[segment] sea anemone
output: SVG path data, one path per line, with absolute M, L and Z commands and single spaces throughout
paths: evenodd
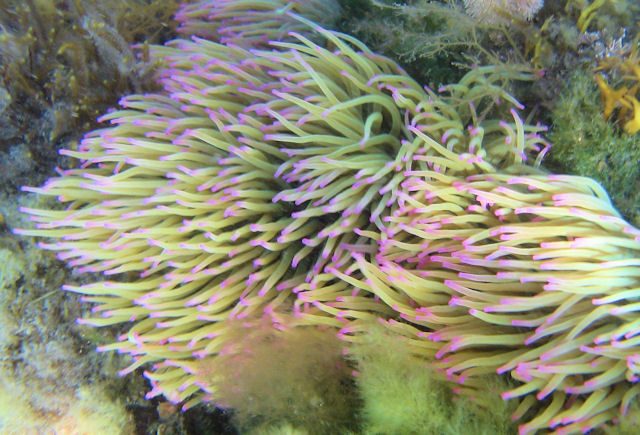
M 523 398 L 513 418 L 526 417 L 528 421 L 519 427 L 522 434 L 545 428 L 558 428 L 558 433 L 585 431 L 623 415 L 640 390 L 637 346 L 640 321 L 638 306 L 640 278 L 640 231 L 620 218 L 603 189 L 592 179 L 559 175 L 547 175 L 531 168 L 518 175 L 503 173 L 476 174 L 462 178 L 422 171 L 408 171 L 396 206 L 384 220 L 388 228 L 378 236 L 379 252 L 369 260 L 356 256 L 365 280 L 353 284 L 378 296 L 395 309 L 402 320 L 388 319 L 385 325 L 404 337 L 415 352 L 434 362 L 442 376 L 459 384 L 456 389 L 483 403 L 484 375 L 509 373 L 520 385 L 501 394 L 504 399 Z
M 238 45 L 246 48 L 268 46 L 270 41 L 279 41 L 290 38 L 288 33 L 295 32 L 311 36 L 307 24 L 292 18 L 284 12 L 292 12 L 323 26 L 331 27 L 340 17 L 340 8 L 336 0 L 294 0 L 290 1 L 274 0 L 205 0 L 184 5 L 175 16 L 175 20 L 180 23 L 178 30 L 185 35 L 194 35 L 205 38 L 211 41 L 229 45 Z
M 535 392 L 553 393 L 554 400 L 522 430 L 557 424 L 585 428 L 613 418 L 613 407 L 635 396 L 635 357 L 630 349 L 635 328 L 633 304 L 622 305 L 635 297 L 637 232 L 620 219 L 597 184 L 585 179 L 544 175 L 536 168 L 548 147 L 539 134 L 543 128 L 524 124 L 515 109 L 519 104 L 500 88 L 501 71 L 492 67 L 474 68 L 460 82 L 437 93 L 422 88 L 391 60 L 372 52 L 357 39 L 327 30 L 288 10 L 282 2 L 204 2 L 182 8 L 183 27 L 199 33 L 201 20 L 212 20 L 223 44 L 196 37 L 151 48 L 151 54 L 166 65 L 158 77 L 163 92 L 123 97 L 120 109 L 101 117 L 113 126 L 89 133 L 76 150 L 60 151 L 80 163 L 39 187 L 25 190 L 56 197 L 66 209 L 26 209 L 37 227 L 16 232 L 55 240 L 40 243 L 81 272 L 101 273 L 114 279 L 64 289 L 83 294 L 95 315 L 79 322 L 96 326 L 131 323 L 118 342 L 99 348 L 131 354 L 135 360 L 122 374 L 145 365 L 153 387 L 148 397 L 162 395 L 186 408 L 217 397 L 205 367 L 233 341 L 232 328 L 244 319 L 266 318 L 276 328 L 306 325 L 332 327 L 346 340 L 354 340 L 377 318 L 406 339 L 406 344 L 460 384 L 459 392 L 478 396 L 482 374 L 501 369 L 522 382 L 522 387 L 504 394 L 506 398 L 525 395 L 518 416 L 535 403 Z M 488 94 L 512 108 L 509 122 L 486 119 L 486 110 L 476 110 Z M 268 42 L 259 36 L 259 13 L 278 19 L 267 21 Z M 564 376 L 560 367 L 589 375 L 580 385 L 580 375 Z M 559 409 L 573 397 L 568 414 Z M 604 404 L 592 405 L 606 391 Z M 588 397 L 590 387 L 603 387 Z
M 489 124 L 485 149 L 480 146 L 480 129 L 467 148 L 468 134 L 457 111 L 424 90 L 391 61 L 373 53 L 355 39 L 327 31 L 291 13 L 288 18 L 312 26 L 336 48 L 331 51 L 292 31 L 287 36 L 299 42 L 271 41 L 272 50 L 223 45 L 202 39 L 174 41 L 163 47 L 152 47 L 152 54 L 167 64 L 159 77 L 164 93 L 127 96 L 120 101 L 122 108 L 101 118 L 115 126 L 88 133 L 76 150 L 61 150 L 62 154 L 79 160 L 81 167 L 64 170 L 41 187 L 24 189 L 55 197 L 67 206 L 65 210 L 23 209 L 37 222 L 35 230 L 17 230 L 22 234 L 61 239 L 41 246 L 58 252 L 58 257 L 80 271 L 123 277 L 81 286 L 66 285 L 66 290 L 82 293 L 100 316 L 79 321 L 96 326 L 130 322 L 134 324 L 118 343 L 100 348 L 129 353 L 137 359 L 123 374 L 147 363 L 156 363 L 157 374 L 147 373 L 156 386 L 150 396 L 161 393 L 178 403 L 201 389 L 194 375 L 182 370 L 181 360 L 213 356 L 222 346 L 226 320 L 262 312 L 273 313 L 287 301 L 304 320 L 341 327 L 344 321 L 331 316 L 313 316 L 314 312 L 333 314 L 337 310 L 323 303 L 353 293 L 350 284 L 325 270 L 349 271 L 352 249 L 368 249 L 354 230 L 377 232 L 406 170 L 414 167 L 413 153 L 424 157 L 416 162 L 443 172 L 472 170 L 475 164 L 459 159 L 456 150 L 472 151 L 466 158 L 482 163 L 488 152 L 497 163 L 508 160 L 518 147 L 504 146 L 514 129 Z M 479 71 L 469 77 L 469 93 L 475 89 L 474 81 L 490 86 Z M 536 145 L 535 140 L 515 139 L 521 152 Z M 432 139 L 425 142 L 426 133 L 445 140 L 445 146 Z M 371 309 L 375 304 L 362 296 L 360 304 Z M 404 125 L 411 116 L 413 127 Z

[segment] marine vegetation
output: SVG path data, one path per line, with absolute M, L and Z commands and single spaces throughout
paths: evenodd
M 593 73 L 576 72 L 568 78 L 565 91 L 559 96 L 556 107 L 552 112 L 553 124 L 548 136 L 554 145 L 547 161 L 547 166 L 559 170 L 568 167 L 573 174 L 593 177 L 607 189 L 616 207 L 622 215 L 636 226 L 640 225 L 640 167 L 637 162 L 640 158 L 640 134 L 628 134 L 620 130 L 620 125 L 612 122 L 615 115 L 605 118 L 603 112 L 607 110 L 607 100 L 601 101 L 601 93 L 593 77 Z
M 164 62 L 158 76 L 160 92 L 125 96 L 117 109 L 100 118 L 112 125 L 88 133 L 77 148 L 60 151 L 78 163 L 39 187 L 25 187 L 26 191 L 57 198 L 60 208 L 25 208 L 36 228 L 15 230 L 18 234 L 43 238 L 40 244 L 81 273 L 103 274 L 95 283 L 64 285 L 64 290 L 81 294 L 94 308 L 78 322 L 97 327 L 124 324 L 119 340 L 98 349 L 129 354 L 133 361 L 121 374 L 143 367 L 152 386 L 148 399 L 162 395 L 185 410 L 202 402 L 221 404 L 222 373 L 213 369 L 219 359 L 245 362 L 252 351 L 239 328 L 270 328 L 274 331 L 308 331 L 310 337 L 328 330 L 343 340 L 347 349 L 365 340 L 374 323 L 379 323 L 439 382 L 448 382 L 453 393 L 487 408 L 495 404 L 496 393 L 486 387 L 497 375 L 506 379 L 497 394 L 516 403 L 513 415 L 523 435 L 547 428 L 562 433 L 611 426 L 625 413 L 637 414 L 639 358 L 637 353 L 640 231 L 620 217 L 603 188 L 590 178 L 550 174 L 538 168 L 550 145 L 541 137 L 544 127 L 523 122 L 518 112 L 523 106 L 503 89 L 504 71 L 493 66 L 473 68 L 457 82 L 435 91 L 421 86 L 392 60 L 375 53 L 354 37 L 325 29 L 302 15 L 332 16 L 334 4 L 325 2 L 219 1 L 184 5 L 177 16 L 185 33 L 203 31 L 202 22 L 212 21 L 217 33 L 149 47 L 150 56 Z M 320 407 L 332 404 L 337 384 L 306 398 Z M 343 377 L 345 368 L 336 362 L 325 365 Z M 274 332 L 274 352 L 284 348 Z
M 141 47 L 139 58 L 131 44 L 147 42 L 162 43 L 175 32 L 175 26 L 171 18 L 180 3 L 176 0 L 117 0 L 106 2 L 99 0 L 76 1 L 72 0 L 0 0 L 0 127 L 3 133 L 2 156 L 3 189 L 7 191 L 16 190 L 23 184 L 51 167 L 56 160 L 54 145 L 78 138 L 79 132 L 95 127 L 95 118 L 116 102 L 118 96 L 124 93 L 150 91 L 153 87 L 152 73 L 154 66 Z
M 603 105 L 603 117 L 609 120 L 616 111 L 615 119 L 621 126 L 624 132 L 628 134 L 634 134 L 640 131 L 640 95 L 638 91 L 640 84 L 640 38 L 633 43 L 626 46 L 628 52 L 616 55 L 610 55 L 601 60 L 597 70 L 605 71 L 622 83 L 616 86 L 610 85 L 602 74 L 596 75 L 596 80 L 600 89 Z

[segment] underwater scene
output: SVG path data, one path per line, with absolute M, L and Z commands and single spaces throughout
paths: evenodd
M 640 0 L 0 0 L 0 434 L 69 435 L 300 435 L 639 434 L 640 427 Z

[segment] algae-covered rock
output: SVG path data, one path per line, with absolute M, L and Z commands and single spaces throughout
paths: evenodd
M 578 71 L 569 78 L 565 89 L 558 99 L 552 114 L 553 124 L 548 135 L 553 145 L 547 164 L 556 172 L 585 176 L 594 178 L 604 186 L 616 207 L 624 217 L 636 226 L 640 225 L 640 134 L 627 134 L 617 129 L 615 125 L 604 118 L 600 101 L 600 93 L 592 74 Z

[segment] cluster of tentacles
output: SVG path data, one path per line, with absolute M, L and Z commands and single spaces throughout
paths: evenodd
M 129 322 L 131 326 L 118 342 L 101 348 L 130 354 L 135 359 L 123 374 L 149 363 L 150 397 L 161 394 L 185 407 L 217 397 L 204 367 L 228 344 L 229 320 L 266 316 L 279 328 L 284 315 L 294 314 L 295 326 L 329 325 L 348 341 L 365 332 L 371 321 L 380 321 L 403 338 L 414 353 L 433 363 L 441 375 L 458 383 L 456 391 L 482 400 L 484 374 L 509 374 L 520 385 L 502 396 L 521 399 L 515 418 L 524 417 L 523 434 L 547 427 L 563 432 L 588 429 L 616 419 L 638 394 L 640 305 L 640 232 L 620 218 L 603 190 L 590 179 L 545 174 L 537 167 L 547 148 L 539 127 L 524 124 L 514 108 L 506 121 L 478 117 L 473 105 L 487 95 L 501 95 L 502 106 L 517 107 L 517 102 L 500 89 L 500 72 L 490 67 L 475 69 L 440 95 L 420 86 L 392 61 L 372 52 L 357 39 L 322 28 L 296 13 L 333 16 L 330 2 L 214 1 L 185 6 L 178 14 L 184 32 L 206 35 L 173 41 L 151 52 L 165 63 L 158 79 L 164 90 L 155 94 L 127 96 L 120 101 L 122 108 L 102 117 L 113 125 L 87 134 L 77 149 L 61 151 L 80 163 L 39 187 L 26 190 L 57 197 L 65 209 L 24 209 L 36 223 L 35 228 L 15 231 L 52 240 L 40 243 L 81 272 L 103 273 L 105 280 L 83 286 L 65 286 L 94 304 L 93 315 L 80 322 L 97 326 Z

